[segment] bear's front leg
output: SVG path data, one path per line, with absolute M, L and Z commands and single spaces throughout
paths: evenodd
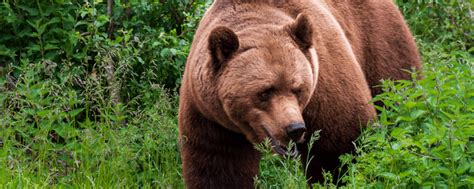
M 185 114 L 180 114 L 179 126 L 180 130 L 181 154 L 183 165 L 183 171 L 186 187 L 190 189 L 213 188 L 254 188 L 254 183 L 253 179 L 258 173 L 260 154 L 246 138 L 241 134 L 229 130 L 213 122 L 208 120 L 195 111 L 189 111 Z

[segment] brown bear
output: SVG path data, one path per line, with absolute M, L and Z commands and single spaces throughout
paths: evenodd
M 253 188 L 253 179 L 258 173 L 260 155 L 253 145 L 269 137 L 275 153 L 286 155 L 285 147 L 291 139 L 297 143 L 303 157 L 314 156 L 311 162 L 304 162 L 309 168 L 307 175 L 310 182 L 322 181 L 321 170 L 333 171 L 337 177 L 338 156 L 354 149 L 353 142 L 359 135 L 362 128 L 377 115 L 369 100 L 382 91 L 376 87 L 382 79 L 409 79 L 410 75 L 405 70 L 420 69 L 420 59 L 414 41 L 400 13 L 391 0 L 356 0 L 352 1 L 318 0 L 215 0 L 199 24 L 187 62 L 180 92 L 179 121 L 179 133 L 185 183 L 188 188 Z M 316 130 L 321 130 L 320 137 L 311 150 L 306 149 L 307 137 Z

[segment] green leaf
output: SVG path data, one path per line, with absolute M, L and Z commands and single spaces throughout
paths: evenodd
M 38 16 L 39 14 L 38 10 L 36 8 L 32 8 L 25 6 L 21 5 L 17 5 L 17 7 L 27 12 L 29 12 L 27 13 L 31 16 Z
M 427 112 L 424 110 L 415 110 L 413 111 L 412 111 L 410 115 L 413 120 L 416 119 L 421 116 L 425 114 Z
M 83 108 L 78 108 L 80 109 L 75 109 L 69 112 L 69 115 L 74 118 L 75 117 L 85 109 Z
M 396 174 L 388 172 L 382 172 L 384 173 L 380 173 L 380 177 L 381 176 L 387 179 L 392 180 L 398 180 L 398 176 Z
M 33 44 L 28 46 L 27 45 L 27 49 L 29 49 L 29 50 L 38 52 L 42 49 L 41 48 L 38 44 Z
M 173 48 L 170 48 L 170 51 L 173 56 L 175 56 L 177 54 L 177 50 Z
M 474 168 L 474 166 L 472 162 L 464 162 L 463 164 L 459 165 L 456 169 L 456 173 L 460 175 L 464 174 L 467 170 L 471 168 L 471 169 Z
M 171 52 L 169 48 L 165 48 L 160 52 L 160 56 L 163 57 L 168 57 L 171 53 Z
M 37 112 L 37 114 L 39 117 L 46 118 L 46 115 L 50 114 L 51 110 L 45 109 L 47 110 L 42 110 Z
M 47 45 L 43 48 L 46 50 L 53 50 L 58 49 L 60 48 L 56 45 L 52 44 L 45 44 Z

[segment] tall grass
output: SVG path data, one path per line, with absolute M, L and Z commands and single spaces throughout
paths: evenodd
M 180 172 L 180 159 L 178 155 L 176 116 L 176 99 L 170 98 L 165 90 L 158 86 L 142 92 L 146 95 L 150 95 L 148 103 L 127 114 L 126 124 L 124 115 L 118 113 L 124 111 L 125 105 L 121 104 L 115 105 L 105 97 L 108 93 L 95 84 L 94 78 L 87 78 L 84 85 L 92 91 L 95 99 L 100 99 L 99 107 L 100 111 L 94 113 L 88 112 L 91 105 L 86 105 L 86 108 L 77 108 L 79 104 L 84 103 L 88 97 L 81 97 L 69 83 L 74 76 L 65 70 L 58 78 L 50 78 L 44 79 L 42 76 L 50 63 L 46 62 L 35 64 L 25 62 L 19 67 L 22 73 L 13 91 L 5 91 L 1 96 L 3 106 L 0 120 L 2 132 L 2 144 L 0 160 L 2 169 L 0 181 L 0 186 L 11 188 L 47 187 L 51 186 L 62 187 L 84 187 L 88 188 L 99 187 L 107 188 L 112 187 L 137 187 L 152 188 L 164 186 L 169 186 L 176 188 L 182 187 Z

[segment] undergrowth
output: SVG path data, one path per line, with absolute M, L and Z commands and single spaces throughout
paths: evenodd
M 410 81 L 385 81 L 382 85 L 385 92 L 373 99 L 384 102 L 385 108 L 379 107 L 380 112 L 378 121 L 360 137 L 355 155 L 344 155 L 341 159 L 349 164 L 349 171 L 344 178 L 349 187 L 400 188 L 412 187 L 447 188 L 471 188 L 474 183 L 474 145 L 473 141 L 474 131 L 474 71 L 473 58 L 469 53 L 461 51 L 448 51 L 439 45 L 432 45 L 420 44 L 423 53 L 424 61 L 431 64 L 424 64 L 423 79 Z M 358 162 L 351 164 L 354 159 Z
M 128 119 L 123 113 L 127 105 L 120 104 L 114 105 L 109 101 L 105 100 L 104 90 L 97 86 L 93 78 L 86 79 L 85 87 L 90 88 L 91 96 L 81 97 L 70 84 L 70 80 L 74 79 L 74 75 L 67 71 L 63 71 L 59 78 L 43 78 L 49 62 L 44 62 L 33 64 L 25 62 L 17 68 L 22 70 L 22 74 L 15 86 L 15 90 L 2 93 L 1 97 L 3 104 L 0 122 L 2 126 L 2 146 L 0 159 L 2 170 L 0 177 L 0 186 L 10 188 L 49 187 L 49 186 L 66 187 L 136 187 L 153 188 L 163 186 L 170 186 L 174 188 L 182 187 L 180 172 L 180 159 L 178 155 L 176 116 L 176 99 L 169 98 L 165 90 L 158 86 L 142 93 L 153 96 L 153 100 L 139 108 L 127 113 Z M 86 101 L 93 96 L 100 101 L 98 115 L 90 114 L 90 107 Z M 81 106 L 86 102 L 85 109 Z
M 177 139 L 177 89 L 195 28 L 210 1 L 113 1 L 112 12 L 107 11 L 108 1 L 3 1 L 0 5 L 0 126 L 0 188 L 184 188 Z M 422 74 L 422 79 L 407 81 L 384 81 L 382 85 L 385 92 L 374 98 L 387 104 L 384 108 L 379 107 L 379 119 L 355 142 L 356 151 L 340 158 L 349 168 L 339 179 L 344 188 L 472 188 L 474 184 L 474 138 L 474 100 L 472 3 L 468 1 L 414 1 L 396 0 L 416 38 L 423 60 L 423 72 L 413 74 L 413 79 Z M 254 179 L 258 188 L 305 188 L 304 168 L 297 159 L 274 156 L 269 149 L 268 142 L 258 147 L 263 156 L 259 175 Z M 314 187 L 334 188 L 333 183 L 325 182 Z M 332 180 L 332 175 L 325 173 L 325 179 Z

